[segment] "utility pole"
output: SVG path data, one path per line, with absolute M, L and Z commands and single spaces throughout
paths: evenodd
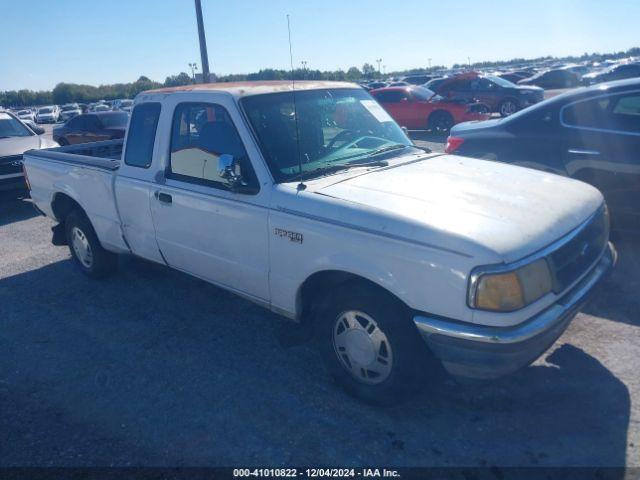
M 201 58 L 203 81 L 203 83 L 209 83 L 209 67 L 207 50 L 206 41 L 203 23 L 202 11 L 201 4 L 201 0 L 195 0 L 195 4 L 199 39 Z

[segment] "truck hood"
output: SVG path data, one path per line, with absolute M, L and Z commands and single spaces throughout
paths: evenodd
M 367 207 L 380 213 L 387 220 L 380 223 L 377 228 L 412 240 L 473 256 L 492 257 L 495 261 L 513 262 L 533 253 L 554 242 L 581 224 L 600 207 L 603 201 L 601 194 L 594 188 L 584 183 L 556 175 L 506 164 L 450 155 L 442 155 L 373 171 L 317 188 L 316 193 Z

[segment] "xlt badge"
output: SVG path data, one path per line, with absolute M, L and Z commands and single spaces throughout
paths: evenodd
M 279 228 L 274 228 L 274 234 L 282 238 L 288 238 L 291 242 L 303 244 L 303 234 L 301 233 L 286 230 Z

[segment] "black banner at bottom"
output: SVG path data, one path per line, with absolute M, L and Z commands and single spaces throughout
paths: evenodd
M 579 480 L 640 480 L 640 468 L 576 467 L 450 467 L 422 468 L 378 467 L 263 467 L 172 468 L 121 467 L 107 468 L 20 467 L 0 468 L 0 480 L 117 480 L 121 479 L 134 480 L 201 480 L 234 479 L 290 479 L 295 478 L 307 480 L 318 479 L 386 479 L 407 480 L 420 479 L 505 480 L 515 479 L 520 480 L 556 479 Z

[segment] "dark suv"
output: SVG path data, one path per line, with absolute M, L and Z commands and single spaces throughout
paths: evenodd
M 492 112 L 498 112 L 504 117 L 512 114 L 521 109 L 542 101 L 544 97 L 544 89 L 537 87 L 528 87 L 520 86 L 496 76 L 482 76 L 474 72 L 470 72 L 450 77 L 438 85 L 436 92 L 445 97 L 453 99 L 475 100 L 487 105 Z

